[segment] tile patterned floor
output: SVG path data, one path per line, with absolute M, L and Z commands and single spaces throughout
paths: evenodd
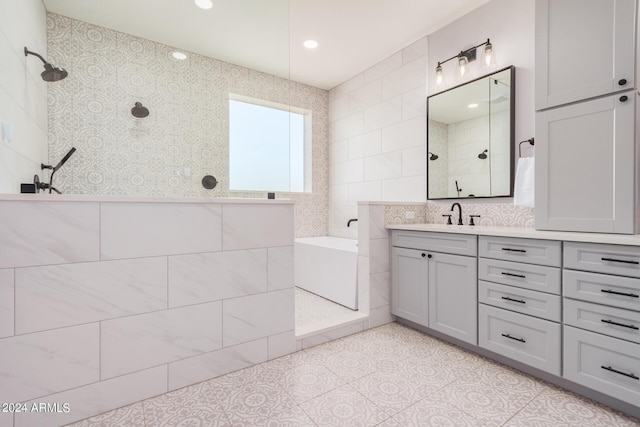
M 295 310 L 296 328 L 298 328 L 321 322 L 330 319 L 335 318 L 354 313 L 354 311 L 348 308 L 321 297 L 298 287 L 295 287 Z
M 185 388 L 76 423 L 73 427 L 106 426 L 317 426 L 382 426 L 386 427 L 429 426 L 520 426 L 524 427 L 593 426 L 640 426 L 640 420 L 634 419 L 524 374 L 401 325 L 394 323 L 373 329 Z

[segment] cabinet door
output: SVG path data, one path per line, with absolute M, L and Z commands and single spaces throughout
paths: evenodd
M 634 234 L 634 205 L 635 191 L 634 168 L 635 164 L 634 121 L 636 96 L 633 91 L 619 94 L 536 113 L 536 150 L 535 223 L 536 229 L 574 231 L 622 233 Z
M 536 80 L 536 111 L 615 92 L 634 88 L 635 66 L 635 38 L 636 0 L 536 0 L 535 54 Z
M 427 283 L 429 267 L 427 253 L 423 251 L 393 247 L 391 253 L 392 258 L 391 263 L 392 274 L 391 293 L 391 313 L 397 316 L 424 326 L 428 326 L 428 287 Z
M 477 259 L 473 257 L 436 253 L 432 253 L 432 257 L 429 261 L 429 327 L 453 337 L 472 344 L 477 345 Z

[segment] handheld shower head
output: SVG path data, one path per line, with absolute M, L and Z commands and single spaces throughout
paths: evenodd
M 29 51 L 27 47 L 24 47 L 24 52 L 25 56 L 32 55 L 37 57 L 43 62 L 45 70 L 41 74 L 42 80 L 49 82 L 53 82 L 61 80 L 68 76 L 68 72 L 63 69 L 55 67 L 44 59 L 41 55 L 35 52 Z

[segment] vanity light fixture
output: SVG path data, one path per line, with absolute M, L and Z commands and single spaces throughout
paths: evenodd
M 488 38 L 487 41 L 478 45 L 463 51 L 443 61 L 439 61 L 435 70 L 436 76 L 436 85 L 438 86 L 442 85 L 444 78 L 442 65 L 454 59 L 457 59 L 457 70 L 458 79 L 465 79 L 468 74 L 468 64 L 476 60 L 477 52 L 477 48 L 484 46 L 482 53 L 483 65 L 488 66 L 495 65 L 495 49 Z
M 195 0 L 195 3 L 199 8 L 207 10 L 207 9 L 211 9 L 213 6 L 213 4 L 211 0 Z
M 184 60 L 188 57 L 187 56 L 185 53 L 177 51 L 173 51 L 175 52 L 172 52 L 172 57 L 177 60 Z
M 308 49 L 314 49 L 318 47 L 318 42 L 314 40 L 306 40 L 303 44 L 304 47 Z

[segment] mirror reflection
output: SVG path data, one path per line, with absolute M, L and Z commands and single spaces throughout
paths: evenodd
M 512 195 L 513 181 L 513 156 L 515 101 L 515 67 L 512 66 L 428 97 L 427 103 L 428 130 L 427 149 L 427 196 L 428 200 L 458 198 L 507 197 Z

